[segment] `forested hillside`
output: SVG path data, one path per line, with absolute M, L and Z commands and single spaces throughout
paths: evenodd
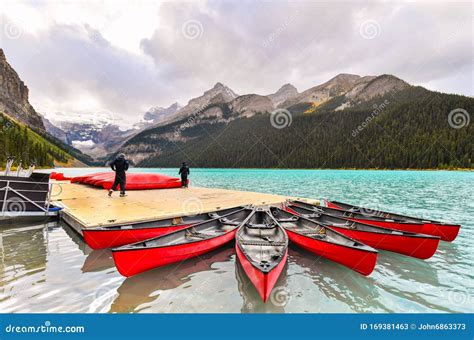
M 289 108 L 291 124 L 279 129 L 272 126 L 270 113 L 261 113 L 249 118 L 239 118 L 228 123 L 211 121 L 194 124 L 185 119 L 170 124 L 145 131 L 128 141 L 123 148 L 130 153 L 147 151 L 155 154 L 137 161 L 138 166 L 176 166 L 185 160 L 195 167 L 347 168 L 470 168 L 474 166 L 473 144 L 474 138 L 474 129 L 468 121 L 470 117 L 461 112 L 464 123 L 449 116 L 450 111 L 461 109 L 468 113 L 474 112 L 474 98 L 432 92 L 420 87 L 410 87 L 400 91 L 376 97 L 370 100 L 343 110 L 339 109 L 342 99 L 337 97 L 314 109 L 310 104 L 299 104 Z M 172 138 L 177 129 L 180 133 L 180 138 Z
M 34 161 L 38 167 L 51 167 L 55 164 L 60 165 L 80 165 L 79 160 L 83 163 L 92 162 L 91 158 L 70 147 L 41 131 L 35 131 L 25 125 L 20 123 L 1 113 L 0 114 L 0 167 L 4 166 L 7 157 L 12 156 L 18 161 L 22 160 L 24 165 L 28 165 Z

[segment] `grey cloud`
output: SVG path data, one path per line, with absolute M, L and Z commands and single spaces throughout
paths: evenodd
M 97 97 L 104 107 L 126 119 L 137 118 L 152 105 L 167 106 L 175 100 L 185 104 L 189 98 L 199 95 L 219 80 L 239 93 L 271 93 L 285 83 L 291 82 L 301 91 L 325 81 L 336 74 L 344 72 L 368 75 L 391 73 L 411 83 L 431 86 L 436 90 L 472 95 L 472 71 L 473 49 L 472 12 L 470 3 L 337 2 L 210 1 L 206 2 L 164 2 L 160 9 L 155 32 L 149 37 L 143 37 L 140 45 L 143 55 L 133 54 L 115 47 L 106 40 L 98 30 L 89 25 L 56 25 L 33 36 L 25 33 L 20 40 L 5 39 L 2 43 L 8 58 L 33 91 L 59 102 L 66 102 L 72 98 L 78 89 L 86 90 Z M 196 37 L 187 35 L 183 25 L 190 21 L 199 23 Z M 363 35 L 361 24 L 372 23 Z

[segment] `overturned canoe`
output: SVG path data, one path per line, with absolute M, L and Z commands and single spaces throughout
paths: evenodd
M 208 213 L 203 213 L 191 216 L 186 216 L 163 219 L 155 221 L 137 223 L 122 225 L 115 225 L 91 228 L 83 228 L 82 232 L 85 242 L 93 249 L 100 249 L 118 247 L 124 245 L 138 242 L 170 233 L 190 226 L 194 224 L 204 222 L 230 214 L 237 211 L 242 210 L 242 206 L 223 210 L 216 211 Z
M 434 255 L 437 249 L 440 239 L 438 236 L 424 235 L 389 229 L 337 217 L 319 212 L 315 212 L 309 209 L 293 204 L 289 204 L 287 208 L 290 211 L 330 227 L 339 232 L 349 237 L 357 240 L 374 248 L 390 251 L 421 259 L 427 259 Z
M 459 232 L 461 225 L 448 223 L 437 221 L 424 219 L 393 213 L 360 207 L 345 203 L 334 201 L 327 201 L 328 207 L 345 210 L 349 212 L 362 213 L 367 216 L 373 216 L 391 219 L 403 220 L 408 223 L 423 223 L 422 233 L 430 235 L 439 236 L 444 241 L 452 242 L 456 238 Z
M 126 178 L 126 190 L 137 190 L 158 189 L 177 188 L 181 187 L 181 181 L 178 177 L 173 177 L 161 174 L 151 173 L 127 173 Z M 81 183 L 101 187 L 108 190 L 112 187 L 115 177 L 115 173 L 111 171 L 109 172 L 103 172 L 90 174 L 82 176 L 78 176 L 71 178 L 71 183 Z
M 145 241 L 123 246 L 112 250 L 113 258 L 118 271 L 124 276 L 131 276 L 154 268 L 181 261 L 212 251 L 233 240 L 238 227 L 244 222 L 251 212 L 251 210 L 243 208 L 222 218 L 215 218 L 169 234 L 150 239 Z
M 272 216 L 268 210 L 257 208 L 238 230 L 236 236 L 236 254 L 242 267 L 264 302 L 266 302 L 286 263 L 288 252 L 288 237 L 284 230 Z

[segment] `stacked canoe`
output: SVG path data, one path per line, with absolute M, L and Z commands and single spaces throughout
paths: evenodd
M 155 173 L 127 173 L 126 180 L 126 190 L 138 190 L 161 189 L 177 188 L 181 187 L 181 181 L 179 178 Z M 90 185 L 104 188 L 104 189 L 109 190 L 113 185 L 115 177 L 115 173 L 111 171 L 108 171 L 73 177 L 67 177 L 62 173 L 52 172 L 50 176 L 52 179 L 61 180 L 69 180 L 73 183 L 77 183 Z
M 453 241 L 459 231 L 460 225 L 431 221 L 352 206 L 343 203 L 326 201 L 326 206 L 319 206 L 299 201 L 290 201 L 280 207 L 238 207 L 190 216 L 186 216 L 127 225 L 118 225 L 83 229 L 84 240 L 93 249 L 112 248 L 113 256 L 118 271 L 125 276 L 132 276 L 154 268 L 185 260 L 209 252 L 235 240 L 235 249 L 238 261 L 265 303 L 268 299 L 287 261 L 289 241 L 319 256 L 321 256 L 345 266 L 363 275 L 368 275 L 373 271 L 376 264 L 379 249 L 398 253 L 420 259 L 429 259 L 436 251 L 440 240 Z

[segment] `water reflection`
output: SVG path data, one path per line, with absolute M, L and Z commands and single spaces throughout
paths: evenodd
M 26 275 L 30 275 L 39 271 L 45 271 L 47 248 L 47 240 L 48 234 L 46 228 L 52 224 L 41 224 L 39 225 L 4 225 L 0 226 L 0 262 L 1 260 L 0 273 L 1 277 L 0 286 L 4 285 L 11 280 L 17 279 L 21 276 Z
M 160 291 L 173 290 L 191 281 L 191 276 L 199 272 L 213 271 L 212 264 L 219 262 L 226 262 L 230 261 L 235 249 L 230 245 L 207 254 L 178 263 L 154 269 L 125 279 L 117 290 L 118 295 L 111 305 L 110 312 L 136 312 L 141 310 L 140 306 L 147 303 L 150 303 L 159 298 Z
M 431 260 L 424 261 L 388 252 L 380 252 L 377 268 L 371 276 L 364 277 L 344 267 L 296 247 L 290 246 L 288 262 L 269 300 L 265 305 L 240 265 L 235 259 L 233 244 L 200 257 L 157 269 L 126 279 L 120 276 L 115 269 L 110 249 L 91 251 L 70 227 L 61 228 L 52 223 L 44 225 L 26 226 L 1 226 L 0 231 L 0 305 L 2 311 L 13 312 L 21 311 L 26 312 L 138 312 L 215 311 L 222 306 L 224 311 L 251 313 L 300 311 L 344 311 L 367 312 L 434 311 L 472 311 L 472 306 L 459 305 L 449 299 L 451 289 L 462 292 L 472 287 L 472 275 L 464 264 L 469 260 L 460 246 L 445 243 Z M 218 286 L 221 291 L 220 295 L 214 293 Z
M 81 269 L 83 273 L 98 272 L 112 268 L 116 268 L 114 262 L 112 255 L 112 251 L 109 249 L 102 249 L 98 250 L 92 250 L 86 257 Z
M 59 222 L 59 225 L 69 237 L 71 241 L 72 241 L 76 244 L 78 248 L 84 255 L 88 255 L 89 254 L 93 251 L 84 241 L 81 235 L 78 234 L 73 228 L 69 226 L 64 222 Z
M 292 245 L 289 255 L 289 260 L 290 264 L 297 265 L 305 269 L 305 275 L 309 275 L 312 280 L 317 287 L 325 296 L 339 301 L 346 305 L 355 312 L 382 311 L 388 311 L 384 305 L 377 302 L 379 294 L 372 277 L 365 277 L 341 265 L 319 257 L 312 253 Z
M 268 301 L 265 304 L 253 284 L 248 277 L 238 259 L 235 264 L 235 274 L 238 284 L 238 289 L 242 299 L 242 304 L 241 313 L 281 313 L 285 312 L 285 306 L 289 301 L 289 290 L 287 287 L 287 264 L 283 269 L 279 278 L 276 283 Z

